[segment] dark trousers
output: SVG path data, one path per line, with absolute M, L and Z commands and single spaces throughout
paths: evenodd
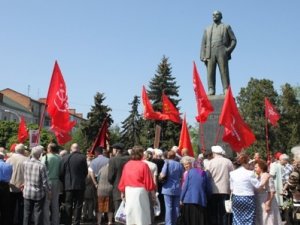
M 24 203 L 23 193 L 21 192 L 10 192 L 9 195 L 10 195 L 9 210 L 10 211 L 9 224 L 14 224 L 19 225 L 23 224 Z
M 225 206 L 224 204 L 225 200 L 229 199 L 229 194 L 212 194 L 208 201 L 207 208 L 209 223 L 211 225 L 227 225 L 228 223 L 228 215 L 225 210 Z
M 0 182 L 0 218 L 1 224 L 5 225 L 9 225 L 9 216 L 10 214 L 9 207 L 7 207 L 7 205 L 10 201 L 9 196 L 9 185 L 8 183 Z
M 36 200 L 24 199 L 24 214 L 23 225 L 31 225 L 31 219 L 33 216 L 34 221 L 34 225 L 38 225 L 43 224 L 43 209 L 45 198 L 45 197 L 40 200 Z
M 68 191 L 65 191 L 65 225 L 71 225 L 72 223 L 72 219 L 73 209 L 74 211 L 74 225 L 80 225 L 81 215 L 83 204 L 84 194 L 84 190 L 72 190 Z M 73 208 L 74 205 L 74 210 Z

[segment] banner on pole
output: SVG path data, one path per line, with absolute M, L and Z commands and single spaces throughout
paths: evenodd
M 38 140 L 39 136 L 39 130 L 29 130 L 29 145 L 30 149 L 31 149 L 36 146 L 40 145 L 40 140 Z

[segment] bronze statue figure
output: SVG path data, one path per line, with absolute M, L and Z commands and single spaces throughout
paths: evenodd
M 214 23 L 206 28 L 203 37 L 202 41 L 200 58 L 205 64 L 207 68 L 208 91 L 208 95 L 215 95 L 216 77 L 216 66 L 218 65 L 221 77 L 222 84 L 223 88 L 223 93 L 224 95 L 227 89 L 230 84 L 229 71 L 228 62 L 231 58 L 231 54 L 235 47 L 237 41 L 235 36 L 230 26 L 225 24 L 221 22 L 222 18 L 222 13 L 219 11 L 214 11 L 213 14 L 213 21 Z

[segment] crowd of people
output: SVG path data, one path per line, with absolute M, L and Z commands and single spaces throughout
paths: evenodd
M 95 224 L 119 224 L 114 217 L 122 202 L 125 201 L 126 224 L 146 225 L 155 224 L 161 222 L 167 225 L 177 225 L 180 219 L 184 225 L 278 225 L 282 224 L 282 218 L 291 224 L 297 224 L 297 218 L 300 214 L 297 210 L 297 203 L 300 209 L 300 145 L 291 149 L 294 156 L 292 165 L 287 154 L 276 153 L 272 162 L 266 163 L 257 152 L 251 160 L 246 153 L 239 153 L 236 158 L 230 160 L 221 146 L 215 146 L 195 158 L 188 156 L 184 149 L 178 155 L 178 147 L 174 146 L 168 151 L 150 148 L 145 149 L 141 146 L 135 146 L 127 151 L 122 143 L 112 145 L 111 150 L 97 147 L 93 153 L 83 154 L 77 142 L 72 144 L 69 151 L 65 150 L 59 150 L 55 143 L 49 143 L 46 149 L 42 146 L 33 147 L 29 153 L 23 144 L 15 144 L 13 151 L 7 154 L 5 148 L 0 148 L 0 220 L 2 225 L 27 225 L 32 224 L 39 225 L 80 224 L 83 220 Z M 287 193 L 290 193 L 295 207 L 289 212 L 293 218 L 289 221 L 284 216 L 284 211 L 287 207 Z M 232 203 L 232 213 L 226 212 L 224 202 L 231 199 Z M 155 213 L 154 208 L 159 202 L 160 208 L 159 215 Z

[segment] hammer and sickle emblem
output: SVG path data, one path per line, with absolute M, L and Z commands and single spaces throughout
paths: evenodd
M 58 111 L 63 112 L 67 112 L 68 110 L 68 97 L 64 89 L 62 84 L 60 84 L 60 88 L 56 93 L 55 100 L 54 98 L 54 103 Z

